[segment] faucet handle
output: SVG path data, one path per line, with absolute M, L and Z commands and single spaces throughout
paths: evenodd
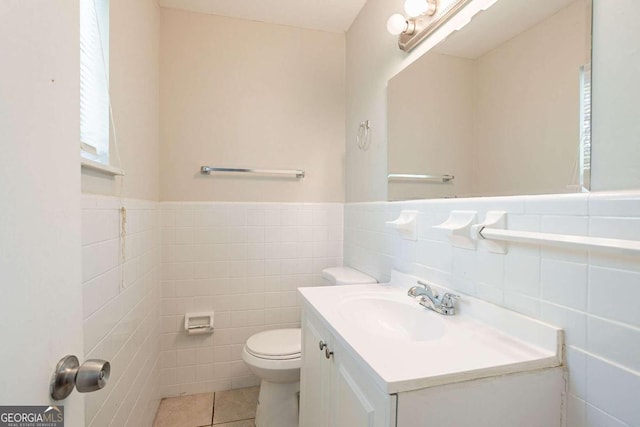
M 454 306 L 454 301 L 460 298 L 460 296 L 455 294 L 447 293 L 445 293 L 441 298 L 441 303 L 444 307 L 451 308 Z
M 437 297 L 437 292 L 433 291 L 433 290 L 429 284 L 420 280 L 417 281 L 418 285 L 419 285 L 423 286 L 425 290 L 430 296 Z
M 408 291 L 407 294 L 412 297 L 416 297 L 426 295 L 430 297 L 434 297 L 434 293 L 431 288 L 428 284 L 419 280 L 418 280 L 416 286 L 412 286 Z M 424 288 L 420 288 L 421 285 Z

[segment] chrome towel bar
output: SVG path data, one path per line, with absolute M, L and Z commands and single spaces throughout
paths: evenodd
M 265 169 L 243 168 L 228 168 L 220 167 L 202 166 L 199 172 L 203 175 L 209 175 L 213 172 L 230 173 L 244 173 L 265 175 L 269 175 L 290 176 L 295 178 L 300 179 L 305 177 L 305 171 L 301 170 L 279 170 Z
M 388 174 L 388 180 L 391 181 L 420 181 L 439 182 L 446 183 L 450 182 L 454 180 L 454 176 L 450 175 L 441 175 L 419 174 Z

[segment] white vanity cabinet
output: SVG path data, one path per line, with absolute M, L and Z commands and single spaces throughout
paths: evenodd
M 562 365 L 562 330 L 503 308 L 466 296 L 455 316 L 445 316 L 426 309 L 407 296 L 407 290 L 416 280 L 392 275 L 399 284 L 336 286 L 298 289 L 303 298 L 300 427 L 553 427 L 562 427 L 565 406 L 565 381 Z
M 396 403 L 396 396 L 385 393 L 364 373 L 355 358 L 350 352 L 308 308 L 303 312 L 302 341 L 302 356 L 300 408 L 300 427 L 309 427 L 346 426 L 351 427 L 395 427 Z

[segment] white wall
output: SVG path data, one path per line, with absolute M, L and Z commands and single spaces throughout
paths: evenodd
M 161 374 L 163 397 L 199 393 L 256 385 L 260 382 L 248 370 L 241 358 L 241 352 L 245 342 L 252 334 L 268 329 L 300 326 L 300 308 L 297 287 L 320 285 L 322 281 L 320 273 L 323 268 L 342 265 L 343 205 L 330 203 L 178 203 L 162 202 L 162 301 Z M 215 329 L 213 335 L 187 335 L 183 327 L 185 312 L 215 311 Z
M 640 426 L 640 413 L 637 409 L 637 397 L 640 393 L 640 317 L 636 302 L 640 297 L 640 257 L 553 248 L 535 245 L 509 244 L 507 255 L 489 253 L 481 244 L 477 250 L 453 248 L 444 231 L 431 228 L 447 220 L 450 210 L 476 210 L 481 221 L 488 210 L 504 210 L 508 212 L 508 229 L 640 240 L 640 193 L 595 193 L 588 195 L 525 196 L 405 202 L 347 204 L 345 208 L 345 264 L 369 273 L 382 281 L 388 280 L 392 267 L 453 289 L 463 294 L 472 295 L 564 328 L 566 336 L 567 366 L 569 374 L 568 427 Z M 383 225 L 385 221 L 395 219 L 401 209 L 418 209 L 418 242 L 403 240 Z
M 340 202 L 344 200 L 343 158 L 344 154 L 344 34 L 322 32 L 162 8 L 161 41 L 161 130 L 162 136 L 161 165 L 162 201 L 213 201 Z M 303 180 L 242 176 L 200 176 L 199 171 L 201 165 L 271 169 L 304 169 L 307 174 Z
M 159 401 L 159 313 L 160 309 L 159 234 L 157 207 L 159 191 L 159 8 L 155 0 L 128 1 L 124 0 L 110 0 L 110 89 L 121 167 L 125 173 L 124 183 L 118 178 L 82 169 L 82 263 L 84 318 L 85 357 L 111 360 L 112 373 L 107 389 L 86 396 L 85 426 L 148 426 L 152 424 Z M 125 198 L 124 205 L 127 209 L 126 236 L 124 240 L 125 260 L 121 258 L 120 197 Z M 118 160 L 112 137 L 111 157 L 116 166 Z M 93 196 L 89 193 L 119 197 Z
M 369 0 L 365 5 L 347 33 L 346 38 L 346 89 L 347 101 L 345 142 L 346 146 L 346 201 L 387 200 L 387 143 L 386 92 L 387 81 L 393 74 L 393 70 L 402 63 L 406 55 L 397 48 L 397 39 L 386 32 L 386 21 L 391 14 L 402 11 L 404 2 L 400 0 Z M 359 123 L 365 120 L 371 120 L 371 145 L 368 151 L 359 150 L 355 141 Z
M 159 10 L 156 0 L 110 0 L 110 92 L 120 156 L 120 166 L 126 174 L 124 187 L 121 187 L 121 178 L 115 178 L 84 168 L 82 176 L 82 192 L 87 193 L 119 196 L 157 201 L 159 197 Z M 111 156 L 113 163 L 118 164 L 112 137 Z
M 342 204 L 326 203 L 344 201 L 344 162 L 345 68 L 344 35 L 166 9 L 161 10 L 161 131 L 162 267 L 161 377 L 163 397 L 244 387 L 259 384 L 241 360 L 241 351 L 247 338 L 260 330 L 282 327 L 299 327 L 300 309 L 295 288 L 319 284 L 321 269 L 342 264 Z M 274 169 L 304 169 L 307 175 L 303 180 L 239 176 L 199 176 L 201 165 Z M 215 310 L 215 334 L 189 337 L 182 328 L 185 312 Z
M 111 361 L 112 369 L 108 385 L 104 390 L 86 395 L 85 425 L 93 427 L 151 426 L 159 403 L 160 380 L 159 373 L 160 290 L 160 270 L 159 219 L 158 204 L 154 202 L 126 199 L 123 205 L 127 208 L 126 223 L 127 232 L 123 247 L 120 238 L 121 229 L 120 198 L 84 195 L 82 199 L 82 279 L 84 347 L 85 358 L 105 359 Z

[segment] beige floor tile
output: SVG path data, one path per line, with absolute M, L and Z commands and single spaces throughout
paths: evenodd
M 213 393 L 206 393 L 180 397 L 163 399 L 158 410 L 154 423 L 154 427 L 191 427 L 210 426 L 212 421 L 213 397 Z
M 213 424 L 228 423 L 234 421 L 253 419 L 255 416 L 259 387 L 248 388 L 216 392 L 215 395 L 215 400 L 213 418 Z
M 254 421 L 253 419 L 251 420 L 246 420 L 227 423 L 220 424 L 216 424 L 212 427 L 255 427 Z

